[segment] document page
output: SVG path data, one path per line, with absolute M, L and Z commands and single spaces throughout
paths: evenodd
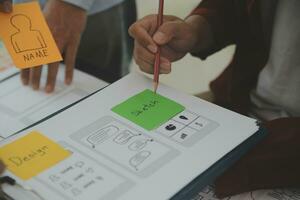
M 81 102 L 42 123 L 8 139 L 0 143 L 0 153 L 8 167 L 7 174 L 15 178 L 20 184 L 32 189 L 46 200 L 117 200 L 131 200 L 135 199 L 152 200 L 164 200 L 169 199 L 229 152 L 259 130 L 255 120 L 230 111 L 163 85 L 159 87 L 158 94 L 152 94 L 152 80 L 142 75 L 132 73 Z M 35 162 L 41 162 L 44 156 L 50 158 L 46 160 L 55 160 L 50 155 L 58 149 L 46 145 L 52 143 L 56 143 L 71 154 L 55 164 L 51 163 L 38 171 L 29 173 L 37 175 L 23 179 L 17 174 L 24 174 L 24 169 L 34 169 L 28 166 L 36 166 Z M 150 127 L 148 123 L 141 123 L 141 120 L 150 120 L 167 107 L 177 112 L 170 112 L 162 117 L 156 116 L 161 120 Z M 17 199 L 26 200 L 25 196 L 6 187 L 5 190 Z M 48 138 L 45 143 L 36 143 L 33 134 L 37 134 L 43 138 Z M 15 146 L 20 146 L 20 149 L 16 150 L 8 156 L 3 152 L 9 152 Z M 29 198 L 34 199 L 34 194 Z
M 0 85 L 0 136 L 5 138 L 17 132 L 59 110 L 79 100 L 89 94 L 108 85 L 107 83 L 82 72 L 78 70 L 75 70 L 73 83 L 69 86 L 64 84 L 64 67 L 61 65 L 58 76 L 56 86 L 54 93 L 47 94 L 44 89 L 46 78 L 46 71 L 42 73 L 41 87 L 39 91 L 34 91 L 30 86 L 24 86 L 21 82 L 19 75 L 14 76 L 4 81 Z
M 4 46 L 3 42 L 0 39 L 0 82 L 5 79 L 19 72 L 19 70 L 14 66 L 13 62 L 10 57 L 5 47 Z

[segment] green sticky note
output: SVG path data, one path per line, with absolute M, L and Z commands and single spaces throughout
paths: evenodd
M 147 130 L 152 130 L 156 128 L 165 123 L 173 117 L 184 110 L 184 106 L 179 104 L 174 101 L 155 93 L 150 90 L 146 90 L 130 98 L 124 102 L 112 108 L 111 110 L 121 116 L 125 118 L 142 127 Z

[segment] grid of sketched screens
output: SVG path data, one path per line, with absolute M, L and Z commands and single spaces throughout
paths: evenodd
M 159 127 L 156 131 L 157 132 L 172 140 L 177 142 L 187 147 L 194 145 L 196 143 L 203 138 L 208 135 L 220 125 L 216 122 L 200 115 L 192 112 L 188 110 L 185 110 L 174 117 L 166 123 Z

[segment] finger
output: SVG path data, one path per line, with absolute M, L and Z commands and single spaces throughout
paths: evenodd
M 21 80 L 23 84 L 24 85 L 28 85 L 29 83 L 30 69 L 25 69 L 21 70 Z
M 1 10 L 2 12 L 7 13 L 11 13 L 12 11 L 12 0 L 1 0 L 0 2 L 2 10 L 1 8 Z
M 170 21 L 172 22 L 167 22 L 160 26 L 156 33 L 154 34 L 153 39 L 158 45 L 165 45 L 171 41 L 175 36 L 180 35 L 182 31 L 181 30 L 181 23 L 178 23 L 178 21 Z
M 38 90 L 40 86 L 40 81 L 42 69 L 42 66 L 38 66 L 38 67 L 31 68 L 30 75 L 30 79 L 31 85 L 34 90 Z
M 54 91 L 56 80 L 57 75 L 59 67 L 59 62 L 55 62 L 57 63 L 52 63 L 48 65 L 48 70 L 46 86 L 45 91 L 48 93 L 50 93 Z
M 155 56 L 156 55 L 150 52 L 146 49 L 140 45 L 138 44 L 137 44 L 134 51 L 135 57 L 144 61 L 148 63 L 153 66 L 154 66 Z M 170 61 L 167 59 L 163 57 L 162 56 L 160 61 L 161 63 L 160 67 L 161 69 L 166 71 L 170 71 L 171 65 Z
M 137 58 L 141 58 L 143 60 L 147 61 L 149 63 L 154 64 L 155 56 L 156 55 L 152 53 L 148 50 L 138 43 L 136 41 L 136 43 L 134 51 L 134 55 L 135 54 Z
M 153 64 L 151 63 L 149 63 L 134 55 L 134 59 L 137 65 L 139 66 L 140 70 L 146 73 L 153 74 Z
M 4 172 L 5 168 L 5 167 L 4 163 L 0 160 L 0 174 L 2 174 Z
M 135 58 L 136 64 L 140 67 L 141 71 L 142 71 L 149 74 L 153 74 L 154 72 L 154 68 L 152 63 L 148 63 L 148 62 L 139 58 Z M 169 74 L 171 71 L 171 67 L 160 67 L 160 74 Z
M 150 34 L 148 32 L 146 27 L 141 24 L 143 23 L 136 22 L 136 23 L 132 25 L 129 29 L 129 34 L 141 45 L 145 48 L 147 48 L 150 52 L 155 53 L 157 52 L 157 46 L 153 40 Z M 148 22 L 151 23 L 151 22 L 152 21 Z M 149 26 L 151 26 L 150 24 Z
M 186 53 L 182 52 L 176 50 L 176 48 L 173 48 L 168 45 L 166 45 L 161 48 L 161 55 L 166 58 L 167 58 L 167 61 L 172 62 L 176 61 L 183 57 Z
M 75 37 L 72 42 L 67 48 L 65 54 L 65 66 L 66 64 L 65 73 L 65 83 L 69 85 L 70 84 L 72 83 L 74 70 L 75 62 L 78 48 L 80 41 L 80 35 L 79 35 Z

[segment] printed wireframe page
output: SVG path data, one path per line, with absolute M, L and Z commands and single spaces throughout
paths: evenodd
M 34 91 L 31 87 L 22 85 L 19 76 L 14 76 L 0 84 L 0 136 L 5 138 L 17 132 L 59 110 L 77 101 L 91 93 L 108 85 L 107 83 L 78 70 L 75 70 L 73 83 L 69 86 L 64 84 L 64 69 L 61 65 L 58 76 L 55 91 L 49 94 L 45 92 L 43 86 L 45 86 L 46 78 L 46 71 L 42 73 L 41 87 L 39 91 Z
M 38 125 L 27 130 L 0 143 L 0 149 L 15 141 L 21 140 L 32 132 L 37 132 L 69 151 L 71 155 L 28 180 L 24 180 L 15 173 L 8 170 L 6 174 L 12 176 L 22 184 L 34 189 L 44 200 L 131 200 L 135 199 L 152 200 L 162 200 L 169 199 L 224 156 L 258 131 L 256 120 L 243 116 L 197 98 L 190 96 L 161 84 L 158 91 L 159 98 L 155 98 L 153 94 L 147 95 L 139 95 L 136 106 L 127 106 L 128 100 L 146 90 L 152 90 L 152 80 L 137 74 L 130 74 L 117 82 L 107 87 L 74 106 Z M 141 115 L 156 111 L 156 105 L 165 110 L 165 104 L 176 104 L 175 108 L 185 109 L 174 115 L 169 115 L 169 120 L 149 131 L 144 124 L 135 122 L 131 116 L 123 115 L 123 111 L 114 112 L 113 108 L 121 103 L 125 101 L 126 113 L 148 120 L 153 116 L 153 112 L 145 118 Z M 5 191 L 10 190 L 10 194 L 18 200 L 28 200 L 24 196 L 5 187 Z M 156 103 L 144 104 L 152 101 L 152 97 L 158 101 Z M 7 160 L 6 163 L 11 165 L 15 164 Z M 41 143 L 39 149 L 45 146 Z
M 4 46 L 3 42 L 0 39 L 0 82 L 5 79 L 19 72 L 19 70 L 14 66 L 13 62 L 6 49 Z

